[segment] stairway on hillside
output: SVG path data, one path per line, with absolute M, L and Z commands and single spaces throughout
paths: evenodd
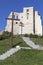
M 33 41 L 29 40 L 31 39 L 27 37 L 23 37 L 23 39 L 26 43 L 27 44 L 34 49 L 38 49 L 43 50 L 43 47 L 39 46 L 41 45 L 36 45 Z
M 1 55 L 0 56 L 0 60 L 3 60 L 10 56 L 21 49 L 20 47 L 16 48 L 13 48 Z

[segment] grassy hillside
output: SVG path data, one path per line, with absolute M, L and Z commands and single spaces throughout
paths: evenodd
M 0 54 L 4 53 L 5 52 L 11 48 L 10 46 L 11 40 L 9 37 L 8 39 L 0 40 Z M 14 37 L 13 40 L 13 44 L 15 48 L 16 46 L 17 45 L 23 46 L 27 47 L 28 45 L 23 41 L 21 37 Z
M 29 38 L 34 42 L 36 43 L 34 44 L 38 44 L 43 46 L 43 36 L 42 38 L 40 37 L 38 38 Z
M 20 51 L 16 53 L 10 57 L 4 60 L 5 61 L 0 61 L 0 65 L 43 65 L 43 51 L 31 50 L 20 50 Z
M 1 54 L 10 49 L 9 44 L 8 46 L 9 40 L 7 39 L 3 40 L 1 40 L 0 43 L 0 54 Z
M 21 49 L 21 50 L 14 54 L 8 58 L 2 61 L 0 61 L 0 65 L 43 65 L 43 51 L 33 50 L 25 50 Z M 0 54 L 1 54 L 11 48 L 9 45 L 10 41 L 10 39 L 11 38 L 0 41 Z M 29 46 L 27 45 L 26 45 L 24 41 L 23 42 L 22 38 L 18 37 L 14 37 L 14 40 L 13 38 L 14 43 L 13 43 L 16 47 L 16 45 L 25 46 Z M 40 44 L 43 45 L 43 38 L 31 38 L 36 44 Z

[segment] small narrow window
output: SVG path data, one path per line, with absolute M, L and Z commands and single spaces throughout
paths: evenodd
M 18 19 L 18 15 L 14 15 L 14 18 L 17 19 Z
M 18 19 L 18 16 L 16 16 L 16 19 Z
M 29 17 L 29 13 L 27 13 L 27 20 Z
M 27 12 L 29 12 L 29 9 L 27 9 Z
M 15 23 L 18 24 L 18 22 Z
M 15 20 L 15 16 L 14 14 L 14 18 Z

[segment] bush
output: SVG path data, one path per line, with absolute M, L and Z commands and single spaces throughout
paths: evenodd
M 24 34 L 24 37 L 28 37 L 28 34 Z
M 10 37 L 11 35 L 11 33 L 10 33 L 6 31 L 7 32 L 3 31 L 5 32 L 1 35 L 0 36 L 0 40 L 6 39 Z
M 29 37 L 37 38 L 39 36 L 37 35 L 30 34 Z
M 37 35 L 29 34 L 30 35 L 26 34 L 23 36 L 28 37 L 36 38 L 40 36 Z
M 33 34 L 30 34 L 29 37 L 33 37 Z
M 2 40 L 2 35 L 0 35 L 0 40 Z

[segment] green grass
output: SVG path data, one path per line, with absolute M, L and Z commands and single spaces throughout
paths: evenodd
M 13 41 L 15 46 L 18 45 L 25 47 L 29 46 L 23 41 L 24 40 L 20 37 L 14 37 Z
M 0 61 L 0 65 L 43 65 L 43 51 L 37 50 L 25 50 L 21 49 L 21 50 L 14 54 L 8 58 L 2 61 Z M 4 39 L 6 40 L 0 41 L 0 54 L 11 48 L 11 46 L 10 48 L 8 44 L 10 41 L 10 39 Z M 13 42 L 14 40 L 14 44 L 15 46 L 19 44 L 21 46 L 29 46 L 27 45 L 26 45 L 24 41 L 19 37 L 14 37 Z M 42 41 L 43 43 L 43 38 L 30 38 L 37 44 L 43 45 L 43 44 Z M 40 43 L 39 44 L 39 42 L 40 42 Z
M 0 41 L 0 54 L 1 54 L 10 49 L 9 44 L 8 46 L 9 40 L 7 39 Z
M 34 42 L 36 43 L 34 44 L 38 44 L 43 46 L 43 36 L 42 38 L 38 37 L 40 38 L 29 38 Z
M 11 41 L 9 37 L 8 39 L 2 40 L 0 42 L 0 54 L 4 53 L 11 48 L 10 45 L 11 42 L 9 41 Z M 23 46 L 28 46 L 22 39 L 21 37 L 14 37 L 13 40 L 13 44 L 14 46 L 18 45 Z
M 19 51 L 13 55 L 3 61 L 0 61 L 0 65 L 43 65 L 43 51 L 31 50 L 21 50 Z

